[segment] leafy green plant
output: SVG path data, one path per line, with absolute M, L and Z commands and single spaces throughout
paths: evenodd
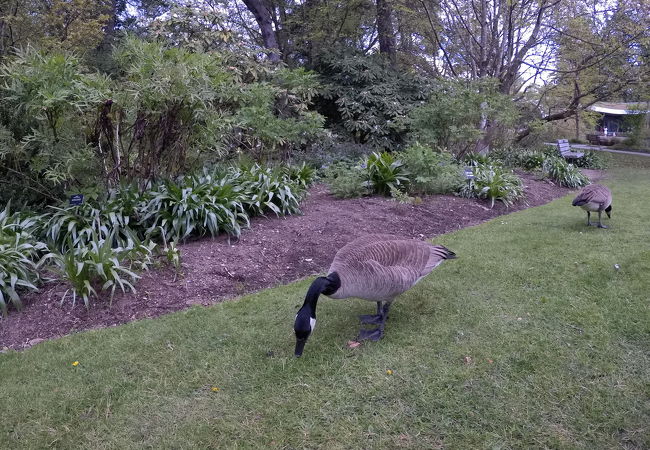
M 146 268 L 153 248 L 155 245 L 151 243 L 144 244 L 131 242 L 129 246 L 114 248 L 112 244 L 113 239 L 110 235 L 106 238 L 101 238 L 95 233 L 82 245 L 74 247 L 70 246 L 71 250 L 64 253 L 59 253 L 54 256 L 54 261 L 56 269 L 64 280 L 70 283 L 71 287 L 62 295 L 61 304 L 71 294 L 73 306 L 78 297 L 82 298 L 86 308 L 90 308 L 90 297 L 98 297 L 98 291 L 109 291 L 111 304 L 115 291 L 119 287 L 124 293 L 128 289 L 135 292 L 133 284 L 139 277 L 130 267 L 131 261 L 138 261 L 140 268 Z
M 174 241 L 168 241 L 170 242 L 163 241 L 163 247 L 162 251 L 166 258 L 168 263 L 173 265 L 177 273 L 180 272 L 181 266 L 181 254 L 176 242 Z
M 536 150 L 517 148 L 502 148 L 492 150 L 489 155 L 492 160 L 498 161 L 506 167 L 519 167 L 528 170 L 532 170 L 541 168 L 544 160 L 546 157 L 546 153 Z
M 479 153 L 469 152 L 462 157 L 461 161 L 466 165 L 474 166 L 485 165 L 496 165 L 501 166 L 502 162 L 498 158 L 494 158 L 491 154 L 484 155 Z
M 404 164 L 398 159 L 388 152 L 373 152 L 366 161 L 366 169 L 370 187 L 377 193 L 383 195 L 389 195 L 392 189 L 398 189 L 408 182 L 408 173 L 404 168 Z
M 20 291 L 23 289 L 28 290 L 37 290 L 36 284 L 40 281 L 39 269 L 48 255 L 39 260 L 39 255 L 47 251 L 47 247 L 44 243 L 36 241 L 32 232 L 38 227 L 39 217 L 35 216 L 24 216 L 18 213 L 11 213 L 9 203 L 0 214 L 0 308 L 2 315 L 6 315 L 8 310 L 8 302 L 10 302 L 17 308 L 21 307 Z
M 498 87 L 498 82 L 494 79 L 438 81 L 434 86 L 426 102 L 411 111 L 409 116 L 411 121 L 411 139 L 432 146 L 437 146 L 447 148 L 459 157 L 473 150 L 478 140 L 485 137 L 485 130 L 481 130 L 481 123 L 487 119 L 493 124 L 492 129 L 497 125 L 506 126 L 513 124 L 517 117 L 518 113 L 510 97 L 501 93 Z
M 49 206 L 52 213 L 46 216 L 47 218 L 43 225 L 44 238 L 58 251 L 64 252 L 72 248 L 84 246 L 92 237 L 94 233 L 102 238 L 106 238 L 110 235 L 114 241 L 113 246 L 123 245 L 130 239 L 134 239 L 138 233 L 130 227 L 131 216 L 123 214 L 123 209 L 119 209 L 119 202 L 114 199 L 106 204 L 102 210 L 89 202 L 76 206 L 59 207 Z M 130 213 L 137 215 L 134 211 Z
M 463 197 L 472 197 L 485 198 L 491 200 L 491 207 L 494 207 L 495 201 L 499 200 L 507 206 L 511 205 L 517 200 L 523 197 L 524 194 L 521 179 L 511 172 L 499 166 L 480 164 L 474 165 L 474 179 L 470 179 L 460 192 Z
M 317 104 L 332 123 L 342 123 L 345 132 L 357 143 L 367 143 L 374 148 L 392 148 L 401 143 L 408 128 L 407 115 L 413 108 L 427 97 L 430 83 L 425 79 L 406 72 L 396 70 L 379 55 L 350 54 L 348 50 L 344 54 L 336 53 L 324 57 L 317 68 L 322 77 L 325 89 Z
M 284 166 L 282 170 L 289 180 L 296 183 L 303 188 L 308 188 L 314 180 L 315 176 L 315 172 L 314 168 L 310 166 L 303 162 L 300 166 L 291 166 L 293 165 Z
M 300 211 L 299 206 L 301 195 L 306 189 L 302 182 L 295 182 L 288 176 L 284 170 L 275 171 L 269 167 L 265 168 L 255 163 L 254 165 L 242 171 L 234 171 L 236 178 L 243 181 L 242 186 L 243 195 L 242 200 L 246 211 L 253 215 L 263 215 L 269 210 L 278 215 L 296 214 Z
M 399 154 L 399 158 L 404 162 L 404 165 L 409 174 L 410 181 L 408 187 L 409 193 L 422 194 L 438 194 L 456 192 L 462 187 L 464 180 L 462 173 L 461 168 L 450 153 L 446 152 L 437 152 L 428 147 L 417 144 L 410 146 Z
M 543 172 L 550 178 L 557 183 L 562 186 L 573 188 L 581 187 L 589 184 L 589 179 L 575 166 L 566 162 L 563 158 L 555 156 L 550 156 L 545 159 L 542 168 Z
M 354 166 L 345 162 L 339 162 L 328 166 L 325 170 L 325 178 L 331 192 L 335 197 L 342 198 L 352 198 L 361 197 L 369 194 L 366 172 L 359 166 Z
M 607 158 L 601 154 L 593 151 L 587 150 L 582 157 L 575 160 L 575 166 L 582 168 L 595 169 L 606 169 L 608 166 Z
M 142 222 L 147 225 L 146 235 L 152 237 L 157 236 L 160 231 L 162 240 L 171 240 L 178 241 L 187 239 L 191 234 L 203 235 L 209 233 L 214 237 L 222 230 L 234 235 L 239 235 L 240 229 L 238 218 L 247 218 L 243 213 L 243 206 L 240 200 L 240 195 L 228 184 L 213 183 L 213 179 L 193 176 L 188 176 L 180 179 L 178 183 L 168 180 L 160 184 L 149 193 L 150 199 L 144 207 Z

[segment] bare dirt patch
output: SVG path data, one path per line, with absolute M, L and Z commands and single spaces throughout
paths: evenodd
M 202 239 L 182 245 L 182 274 L 178 276 L 173 268 L 157 269 L 144 273 L 136 286 L 137 293 L 118 294 L 109 308 L 107 298 L 97 302 L 87 311 L 83 305 L 60 304 L 61 297 L 67 288 L 63 283 L 49 283 L 39 291 L 25 296 L 22 311 L 11 311 L 8 317 L 0 320 L 0 349 L 23 349 L 46 340 L 89 329 L 113 326 L 138 319 L 155 317 L 197 304 L 208 305 L 261 289 L 287 283 L 311 274 L 321 273 L 326 270 L 337 250 L 350 240 L 367 233 L 387 233 L 416 238 L 428 238 L 480 223 L 503 214 L 544 204 L 571 191 L 536 178 L 532 174 L 520 172 L 525 185 L 526 199 L 508 208 L 498 202 L 492 210 L 487 202 L 446 195 L 427 196 L 419 205 L 403 204 L 381 197 L 342 200 L 334 198 L 323 184 L 314 185 L 303 205 L 303 215 L 283 218 L 263 217 L 253 219 L 249 230 L 244 231 L 240 239 L 229 241 L 225 236 L 214 239 Z M 585 171 L 594 180 L 602 176 L 601 171 Z

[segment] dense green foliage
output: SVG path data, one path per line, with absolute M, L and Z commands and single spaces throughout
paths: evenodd
M 464 182 L 464 178 L 461 172 L 459 165 L 450 153 L 442 151 L 436 152 L 431 147 L 427 147 L 419 144 L 414 144 L 399 153 L 399 157 L 409 174 L 409 183 L 408 187 L 409 193 L 418 195 L 429 194 L 441 194 L 454 192 L 458 191 Z
M 480 139 L 490 142 L 509 142 L 506 136 L 509 125 L 513 124 L 517 117 L 517 112 L 509 97 L 499 92 L 497 82 L 487 79 L 478 81 L 437 81 L 426 103 L 416 108 L 410 113 L 412 138 L 426 145 L 444 147 L 459 156 L 472 151 Z M 501 126 L 501 130 L 494 126 L 489 128 L 485 125 L 488 118 Z
M 395 70 L 380 56 L 367 56 L 356 54 L 333 54 L 326 57 L 319 68 L 323 81 L 324 91 L 318 105 L 335 129 L 339 123 L 356 142 L 365 143 L 376 149 L 389 149 L 401 144 L 408 129 L 408 114 L 420 102 L 426 99 L 430 88 L 427 79 Z
M 608 160 L 606 156 L 601 152 L 597 152 L 588 150 L 584 152 L 584 156 L 580 157 L 575 161 L 575 165 L 580 168 L 599 169 L 606 169 L 608 166 Z
M 441 152 L 435 152 L 430 148 L 419 145 L 409 146 L 405 151 L 393 154 L 386 152 L 375 152 L 357 162 L 341 161 L 330 166 L 325 171 L 325 177 L 333 194 L 338 197 L 345 198 L 357 197 L 373 193 L 408 199 L 408 194 L 418 195 L 456 192 L 462 185 L 461 168 L 449 153 Z
M 114 76 L 94 72 L 75 57 L 61 53 L 48 53 L 28 48 L 3 65 L 0 72 L 0 94 L 4 99 L 0 113 L 0 173 L 12 173 L 4 182 L 9 187 L 0 195 L 0 199 L 21 198 L 28 202 L 55 201 L 67 192 L 82 192 L 97 199 L 109 187 L 115 187 L 124 182 L 136 181 L 142 186 L 157 179 L 184 174 L 208 163 L 229 159 L 242 153 L 259 160 L 286 159 L 295 149 L 310 145 L 322 130 L 323 117 L 307 108 L 319 88 L 315 75 L 302 69 L 272 69 L 259 62 L 224 52 L 219 54 L 199 52 L 128 38 L 112 53 L 118 70 Z
M 381 195 L 388 195 L 393 190 L 401 190 L 402 186 L 408 181 L 408 172 L 404 172 L 404 163 L 391 154 L 386 152 L 379 153 L 374 151 L 367 159 L 365 163 L 369 184 L 375 192 Z
M 337 162 L 327 167 L 324 172 L 326 180 L 333 195 L 339 198 L 351 198 L 360 197 L 371 193 L 367 179 L 367 175 L 360 164 L 356 166 L 348 162 Z

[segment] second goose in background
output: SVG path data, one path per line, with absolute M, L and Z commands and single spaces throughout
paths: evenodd
M 592 225 L 590 218 L 591 212 L 598 212 L 598 228 L 606 228 L 608 227 L 602 224 L 601 217 L 603 211 L 607 214 L 608 218 L 611 218 L 612 204 L 612 195 L 610 190 L 606 186 L 595 184 L 584 187 L 581 191 L 574 199 L 572 205 L 574 206 L 578 206 L 587 211 L 587 226 Z

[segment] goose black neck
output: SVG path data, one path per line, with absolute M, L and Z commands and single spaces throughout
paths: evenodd
M 315 317 L 315 312 L 318 299 L 321 293 L 328 295 L 333 294 L 340 286 L 340 278 L 336 272 L 333 272 L 326 277 L 319 277 L 314 280 L 308 290 L 303 307 L 308 305 L 311 309 L 312 317 Z

